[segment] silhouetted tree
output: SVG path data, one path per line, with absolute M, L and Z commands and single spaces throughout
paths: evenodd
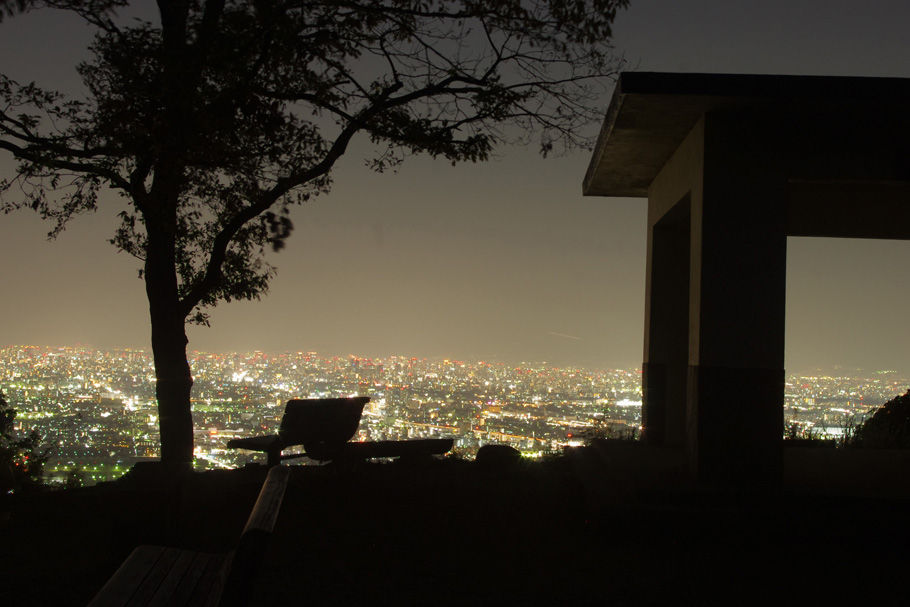
M 3 393 L 0 391 L 0 492 L 4 493 L 10 490 L 15 490 L 25 486 L 40 484 L 44 466 L 49 456 L 49 451 L 39 449 L 41 435 L 34 430 L 25 436 L 17 436 L 13 427 L 17 411 L 9 405 Z
M 145 21 L 120 20 L 114 10 L 129 4 L 126 0 L 0 0 L 0 15 L 48 7 L 69 10 L 96 29 L 88 60 L 77 66 L 89 96 L 79 100 L 0 76 L 0 146 L 18 159 L 17 175 L 0 183 L 4 211 L 28 206 L 54 222 L 53 236 L 76 214 L 96 207 L 100 188 L 114 189 L 130 203 L 111 243 L 141 260 L 150 313 L 163 462 L 186 462 L 192 458 L 191 373 L 186 357 L 185 322 L 207 323 L 206 308 L 222 300 L 259 298 L 276 270 L 263 259 L 267 248 L 280 249 L 291 232 L 290 208 L 330 189 L 332 168 L 356 134 L 367 136 L 379 151 L 367 162 L 376 172 L 394 166 L 409 154 L 422 153 L 456 162 L 486 160 L 498 143 L 538 138 L 542 154 L 591 143 L 585 127 L 602 116 L 596 104 L 618 66 L 610 44 L 612 19 L 629 0 L 158 0 L 156 14 Z
M 85 486 L 85 473 L 77 463 L 71 469 L 67 471 L 63 486 L 67 489 L 73 489 Z
M 852 446 L 868 448 L 896 448 L 905 449 L 910 448 L 910 389 L 905 394 L 897 396 L 887 402 L 874 412 L 864 423 L 857 427 L 851 441 Z

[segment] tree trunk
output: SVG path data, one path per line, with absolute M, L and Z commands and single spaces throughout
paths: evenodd
M 150 304 L 152 331 L 152 347 L 155 365 L 156 381 L 156 394 L 158 406 L 161 449 L 161 461 L 166 464 L 172 464 L 192 462 L 194 443 L 190 396 L 193 382 L 186 354 L 187 341 L 183 319 L 157 318 L 155 307 L 162 305 L 150 299 Z
M 152 347 L 156 377 L 156 394 L 158 406 L 162 463 L 169 465 L 191 463 L 193 458 L 193 425 L 190 396 L 193 381 L 186 353 L 187 339 L 185 329 L 185 318 L 180 309 L 178 293 L 173 236 L 168 230 L 157 230 L 148 223 L 148 244 L 145 272 L 146 291 L 149 305 L 152 335 Z

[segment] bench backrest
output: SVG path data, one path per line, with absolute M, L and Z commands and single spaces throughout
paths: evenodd
M 354 397 L 350 398 L 300 399 L 288 401 L 278 433 L 282 447 L 294 445 L 303 445 L 334 444 L 343 444 L 352 438 L 357 430 L 365 404 L 369 401 L 369 397 Z

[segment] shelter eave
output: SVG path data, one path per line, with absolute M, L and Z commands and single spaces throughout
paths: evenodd
M 844 112 L 843 117 L 885 112 L 896 115 L 904 115 L 906 102 L 910 95 L 910 79 L 807 76 L 704 74 L 679 74 L 627 72 L 620 75 L 583 182 L 583 194 L 590 196 L 645 197 L 653 179 L 702 116 L 711 111 L 734 109 L 759 109 L 785 116 L 800 112 Z
M 724 96 L 627 93 L 620 89 L 619 84 L 614 95 L 583 182 L 583 194 L 587 196 L 646 197 L 651 182 L 706 111 L 743 105 L 744 99 Z

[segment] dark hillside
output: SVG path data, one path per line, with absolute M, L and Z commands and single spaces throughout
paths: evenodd
M 259 583 L 256 605 L 356 605 L 365 603 L 402 605 L 643 604 L 739 604 L 756 597 L 770 604 L 801 602 L 904 604 L 902 588 L 910 530 L 907 502 L 732 493 L 641 490 L 591 491 L 589 474 L 580 472 L 578 454 L 494 470 L 454 459 L 420 465 L 376 464 L 344 469 L 333 466 L 295 467 Z M 94 488 L 17 497 L 10 521 L 3 528 L 2 586 L 14 605 L 84 605 L 137 543 L 162 543 L 215 551 L 228 549 L 239 534 L 265 473 L 263 468 L 194 474 L 179 493 L 120 482 Z

